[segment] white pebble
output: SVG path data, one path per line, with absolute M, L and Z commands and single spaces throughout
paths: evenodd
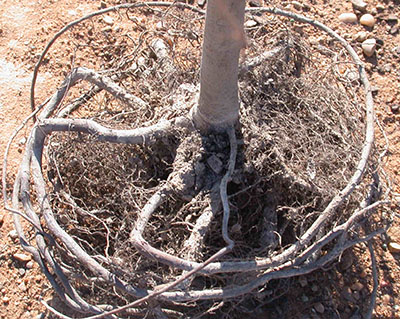
M 400 244 L 393 242 L 391 242 L 388 244 L 388 248 L 391 253 L 400 253 Z
M 18 234 L 16 230 L 11 230 L 8 234 L 10 238 L 14 240 L 18 238 Z
M 360 20 L 360 24 L 364 25 L 365 26 L 370 27 L 372 28 L 375 24 L 375 18 L 370 14 L 365 14 L 361 16 Z
M 104 16 L 103 18 L 103 22 L 107 24 L 108 25 L 112 26 L 114 23 L 114 21 L 112 17 L 108 16 Z
M 374 39 L 366 39 L 362 44 L 363 53 L 368 57 L 370 57 L 375 53 L 376 45 L 376 40 Z
M 345 23 L 356 23 L 357 21 L 357 16 L 353 13 L 343 13 L 339 15 L 339 20 Z

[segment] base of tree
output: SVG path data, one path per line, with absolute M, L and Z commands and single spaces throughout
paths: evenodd
M 74 33 L 90 24 L 92 37 L 99 38 L 93 51 L 103 48 L 104 69 L 100 72 L 82 68 L 74 69 L 41 112 L 29 138 L 21 168 L 14 184 L 12 211 L 23 248 L 31 253 L 63 301 L 80 314 L 101 314 L 114 309 L 118 317 L 193 318 L 218 313 L 218 318 L 242 318 L 246 310 L 259 309 L 286 292 L 281 282 L 331 265 L 347 249 L 360 242 L 366 242 L 384 231 L 387 221 L 376 209 L 386 201 L 378 172 L 380 155 L 373 149 L 374 116 L 370 90 L 361 61 L 347 44 L 328 28 L 305 18 L 273 9 L 258 8 L 250 11 L 262 22 L 248 30 L 249 46 L 242 60 L 239 84 L 241 104 L 239 124 L 225 132 L 203 135 L 193 128 L 189 112 L 197 100 L 200 35 L 202 24 L 200 11 L 180 3 L 161 13 L 149 7 L 136 10 L 160 20 L 154 32 L 144 32 L 134 49 L 122 41 L 110 47 L 108 41 L 127 38 L 115 36 L 89 21 L 77 26 Z M 297 31 L 308 22 L 328 33 L 336 40 L 315 44 L 307 38 L 308 27 Z M 280 18 L 273 23 L 263 20 L 263 11 L 286 16 L 296 21 Z M 119 6 L 121 25 L 136 4 Z M 20 216 L 30 221 L 31 229 L 21 227 Z M 278 32 L 284 20 L 288 29 Z

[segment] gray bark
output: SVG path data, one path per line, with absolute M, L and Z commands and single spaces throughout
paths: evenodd
M 204 130 L 213 129 L 221 130 L 233 124 L 237 121 L 239 112 L 238 83 L 238 69 L 240 50 L 245 47 L 245 37 L 243 28 L 245 7 L 245 0 L 210 0 L 207 5 L 206 22 L 205 26 L 200 79 L 200 96 L 198 105 L 193 108 L 192 114 L 195 125 L 199 128 Z

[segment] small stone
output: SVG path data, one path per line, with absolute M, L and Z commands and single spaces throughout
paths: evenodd
M 386 294 L 382 296 L 382 302 L 385 306 L 386 305 L 390 304 L 391 300 L 391 296 L 388 294 Z
M 26 267 L 28 269 L 33 269 L 34 265 L 34 263 L 31 259 L 31 261 L 27 262 Z
M 313 284 L 311 288 L 311 289 L 313 292 L 317 292 L 319 289 L 319 287 L 315 284 Z
M 342 13 L 342 14 L 338 16 L 339 20 L 345 23 L 356 23 L 357 21 L 357 16 L 353 13 Z
M 103 18 L 103 22 L 110 26 L 112 26 L 114 23 L 114 21 L 112 17 L 108 16 L 104 16 Z
M 391 242 L 388 244 L 388 248 L 391 253 L 400 253 L 400 244 L 393 242 Z M 399 109 L 399 107 L 397 104 L 397 108 L 396 111 L 400 110 Z M 394 112 L 393 110 L 393 106 L 391 107 L 392 111 L 393 112 Z
M 10 299 L 8 296 L 4 296 L 2 299 L 3 303 L 9 303 Z
M 166 29 L 163 21 L 159 21 L 158 23 L 157 21 L 156 28 L 158 30 L 164 30 Z
M 314 305 L 314 309 L 319 313 L 321 314 L 324 313 L 325 309 L 323 304 L 319 302 L 318 303 Z
M 249 20 L 245 22 L 244 25 L 245 28 L 250 28 L 254 27 L 258 25 L 257 21 L 253 20 Z
M 206 0 L 198 0 L 197 2 L 198 6 L 200 6 L 202 8 L 205 6 L 206 2 Z
M 293 7 L 297 10 L 302 10 L 303 6 L 302 3 L 301 3 L 298 1 L 292 1 L 292 3 Z
M 212 155 L 207 159 L 207 163 L 216 174 L 218 174 L 222 171 L 222 167 L 223 165 L 221 161 L 216 155 Z
M 394 23 L 394 24 L 398 22 L 398 17 L 395 15 L 391 14 L 386 18 L 386 22 L 387 21 L 390 23 Z
M 353 0 L 351 1 L 353 8 L 353 10 L 356 11 L 362 12 L 366 12 L 367 4 L 367 3 L 361 0 Z
M 24 282 L 21 283 L 21 285 L 20 283 L 18 287 L 21 291 L 26 292 L 27 290 L 27 288 Z
M 366 39 L 362 44 L 363 53 L 368 57 L 370 57 L 374 55 L 376 47 L 376 40 L 374 39 Z
M 305 303 L 309 301 L 309 300 L 308 296 L 304 295 L 303 294 L 301 298 L 302 302 L 304 302 Z
M 107 5 L 105 1 L 101 1 L 100 4 L 100 9 L 103 9 L 107 7 Z
M 27 271 L 23 268 L 19 268 L 18 271 L 21 276 L 24 276 L 26 272 Z
M 349 252 L 345 251 L 342 256 L 340 262 L 339 266 L 341 271 L 343 271 L 349 269 L 352 265 L 354 260 L 352 254 Z
M 365 14 L 361 16 L 360 20 L 360 24 L 371 28 L 375 25 L 375 18 L 370 14 Z
M 27 262 L 31 260 L 31 256 L 29 255 L 28 255 L 21 253 L 16 253 L 13 255 L 14 259 L 15 259 L 21 262 Z
M 16 230 L 11 230 L 8 234 L 9 237 L 13 240 L 17 239 L 18 238 L 18 234 Z
M 385 6 L 381 4 L 377 4 L 375 8 L 377 12 L 383 12 L 385 10 Z
M 249 3 L 250 7 L 261 7 L 262 5 L 261 1 L 259 0 L 250 0 Z
M 364 285 L 362 283 L 358 282 L 354 283 L 351 287 L 351 289 L 354 291 L 361 291 L 364 287 Z
M 27 140 L 24 136 L 23 138 L 20 139 L 19 142 L 20 145 L 25 145 Z
M 354 37 L 354 41 L 355 39 L 356 41 L 361 43 L 361 42 L 365 41 L 368 37 L 368 32 L 364 31 L 362 31 L 358 32 Z
M 399 28 L 396 24 L 396 26 L 391 27 L 389 31 L 390 34 L 393 35 L 397 34 L 399 32 Z
M 299 282 L 300 286 L 304 288 L 305 287 L 307 286 L 308 282 L 306 277 L 302 276 L 303 277 L 299 277 Z

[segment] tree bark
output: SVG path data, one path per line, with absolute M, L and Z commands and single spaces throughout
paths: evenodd
M 238 82 L 238 69 L 240 50 L 245 47 L 246 42 L 243 28 L 245 7 L 245 0 L 209 0 L 207 5 L 206 20 L 204 36 L 200 77 L 200 96 L 198 105 L 193 108 L 193 120 L 196 126 L 202 130 L 208 130 L 210 129 L 221 130 L 233 124 L 237 121 L 239 113 Z

